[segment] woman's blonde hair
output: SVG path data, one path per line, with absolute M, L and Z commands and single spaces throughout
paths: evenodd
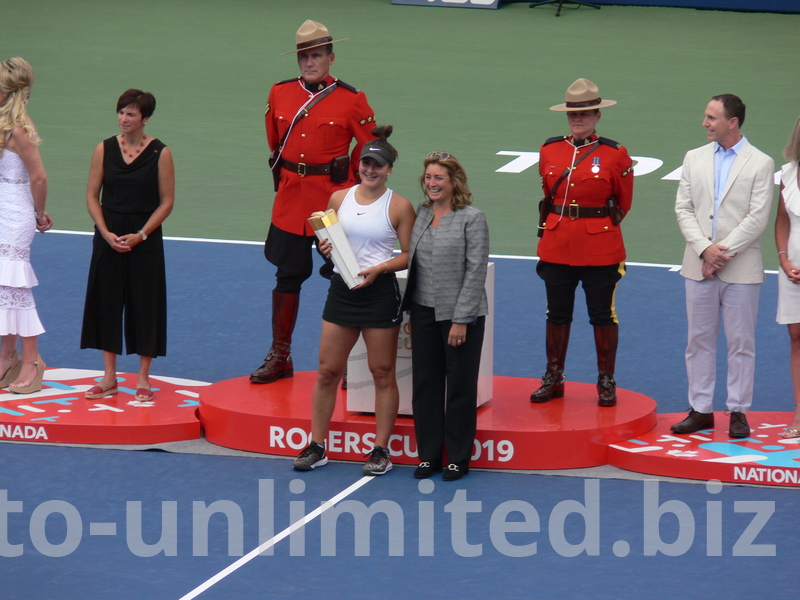
M 795 163 L 800 163 L 800 116 L 795 124 L 788 142 L 783 152 L 784 158 Z
M 423 173 L 420 179 L 420 183 L 423 193 L 427 199 L 424 205 L 429 207 L 433 202 L 427 195 L 425 184 L 425 172 L 430 164 L 436 164 L 444 167 L 447 171 L 453 186 L 453 196 L 451 200 L 451 210 L 457 210 L 463 208 L 468 205 L 472 204 L 472 194 L 468 187 L 466 173 L 463 167 L 457 159 L 451 154 L 444 152 L 431 152 L 426 157 L 424 161 L 424 168 Z
M 21 127 L 32 140 L 38 144 L 40 140 L 37 132 L 28 117 L 26 108 L 34 78 L 33 70 L 30 64 L 20 57 L 13 57 L 0 63 L 0 91 L 8 96 L 0 107 L 0 154 L 1 156 L 7 142 L 9 133 L 16 127 Z

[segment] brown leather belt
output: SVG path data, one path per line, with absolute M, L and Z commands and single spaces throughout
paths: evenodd
M 563 216 L 567 216 L 571 219 L 584 218 L 592 218 L 609 216 L 608 207 L 586 207 L 575 204 L 571 204 L 569 205 L 555 205 L 551 206 L 550 212 Z
M 317 165 L 302 163 L 295 163 L 281 158 L 280 163 L 281 168 L 297 173 L 302 177 L 309 175 L 330 175 L 331 171 L 331 164 Z

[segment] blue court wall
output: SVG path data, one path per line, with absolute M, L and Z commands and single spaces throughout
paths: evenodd
M 584 0 L 595 4 L 610 5 L 655 6 L 718 10 L 795 13 L 800 13 L 800 0 Z M 505 4 L 526 2 L 529 0 L 392 0 L 392 4 L 462 8 L 498 9 Z
M 604 5 L 620 5 L 674 7 L 702 9 L 767 12 L 800 13 L 800 0 L 586 0 L 594 3 Z

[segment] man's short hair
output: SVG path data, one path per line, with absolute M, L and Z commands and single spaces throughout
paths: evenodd
M 746 106 L 738 96 L 731 94 L 724 94 L 713 97 L 712 100 L 722 102 L 726 118 L 730 120 L 735 117 L 738 119 L 738 125 L 740 129 L 743 126 L 745 119 Z

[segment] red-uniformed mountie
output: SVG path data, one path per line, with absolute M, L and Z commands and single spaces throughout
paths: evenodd
M 593 218 L 571 218 L 570 210 L 577 215 L 578 208 L 569 209 L 570 204 L 582 208 L 606 208 L 609 197 L 615 196 L 618 208 L 625 214 L 630 210 L 633 196 L 633 182 L 632 161 L 625 147 L 612 140 L 592 135 L 579 146 L 575 145 L 570 135 L 550 138 L 541 146 L 539 168 L 545 193 L 549 193 L 562 174 L 565 166 L 571 165 L 599 139 L 600 143 L 586 160 L 581 161 L 557 188 L 553 203 L 554 207 L 566 206 L 563 216 L 552 211 L 546 218 L 546 233 L 538 243 L 537 254 L 544 261 L 575 266 L 601 266 L 623 262 L 626 256 L 621 229 L 609 216 Z
M 312 213 L 325 210 L 333 191 L 351 187 L 357 182 L 358 162 L 363 144 L 373 138 L 374 114 L 363 93 L 330 75 L 330 69 L 334 62 L 333 37 L 323 24 L 307 19 L 294 36 L 300 77 L 282 81 L 272 86 L 265 111 L 265 125 L 271 153 L 269 162 L 276 192 L 272 210 L 270 230 L 265 243 L 265 258 L 276 266 L 276 285 L 272 293 L 272 344 L 261 366 L 251 373 L 250 383 L 265 384 L 293 376 L 294 371 L 291 356 L 291 341 L 297 317 L 302 284 L 313 273 L 312 246 L 313 230 L 307 219 Z M 329 269 L 326 264 L 321 271 L 324 276 Z M 349 148 L 355 138 L 354 149 Z
M 315 235 L 306 219 L 315 211 L 324 211 L 333 191 L 350 187 L 356 183 L 358 162 L 363 144 L 374 138 L 372 131 L 375 125 L 375 117 L 364 93 L 328 75 L 320 91 L 337 81 L 337 88 L 317 104 L 295 124 L 287 138 L 281 153 L 281 159 L 299 166 L 292 170 L 285 167 L 281 169 L 281 179 L 273 205 L 272 223 L 284 231 L 300 235 Z M 295 78 L 275 84 L 271 89 L 265 115 L 266 132 L 271 151 L 275 151 L 294 120 L 298 110 L 314 95 L 304 86 L 302 78 Z M 333 184 L 330 175 L 304 175 L 304 166 L 330 165 L 335 158 L 350 155 L 350 162 L 346 180 Z M 350 146 L 353 138 L 357 142 L 351 153 Z
M 549 110 L 566 112 L 570 135 L 549 138 L 541 147 L 539 166 L 544 196 L 540 206 L 537 274 L 545 281 L 547 297 L 547 317 L 546 338 L 547 368 L 540 388 L 531 393 L 530 402 L 541 403 L 563 397 L 565 361 L 574 309 L 575 291 L 579 283 L 585 292 L 590 321 L 593 325 L 598 369 L 597 393 L 599 407 L 614 407 L 617 403 L 615 369 L 618 340 L 618 323 L 615 307 L 616 286 L 624 273 L 625 249 L 620 224 L 631 207 L 633 191 L 632 161 L 622 144 L 597 136 L 595 130 L 602 116 L 599 109 L 615 105 L 617 101 L 601 97 L 596 83 L 580 77 L 566 91 L 564 103 L 553 106 Z

